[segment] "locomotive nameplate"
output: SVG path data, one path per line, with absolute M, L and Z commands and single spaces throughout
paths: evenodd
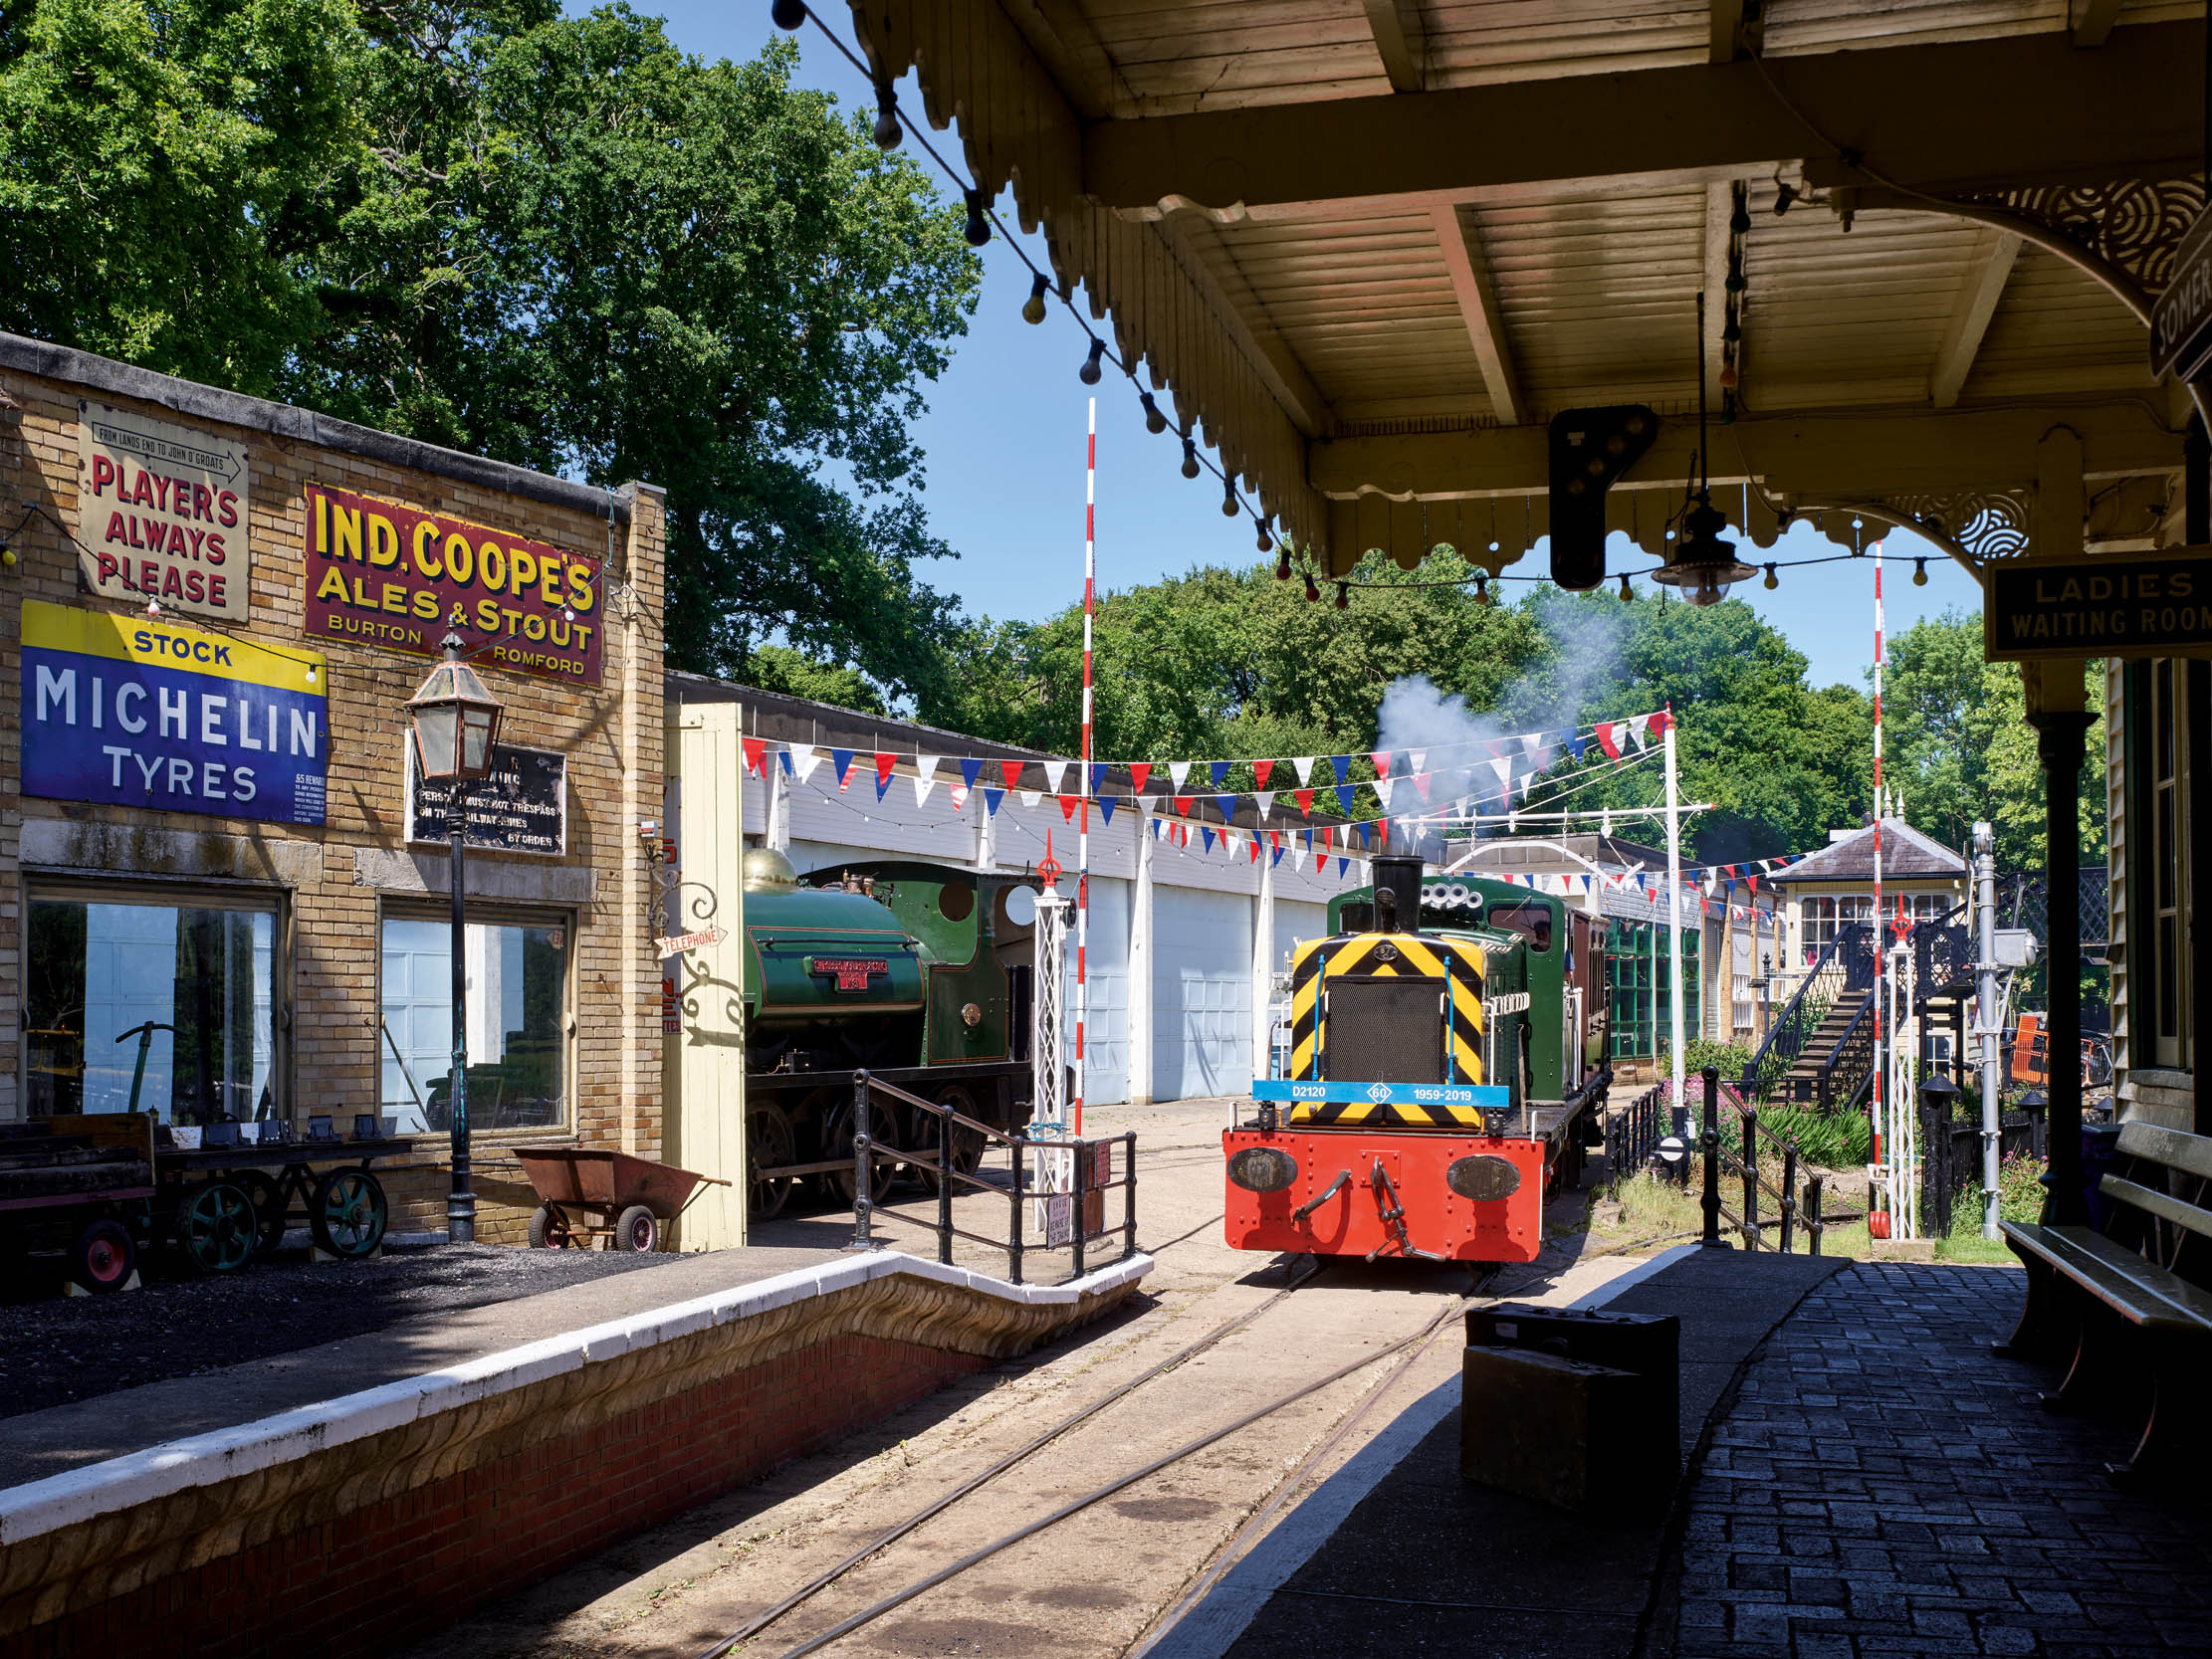
M 890 963 L 884 958 L 867 958 L 814 956 L 807 959 L 806 970 L 812 976 L 834 976 L 834 990 L 842 992 L 867 992 L 871 976 L 888 976 Z
M 1510 1107 L 1509 1089 L 1499 1085 L 1481 1085 L 1264 1079 L 1253 1080 L 1251 1097 L 1255 1102 L 1450 1106 L 1504 1110 Z

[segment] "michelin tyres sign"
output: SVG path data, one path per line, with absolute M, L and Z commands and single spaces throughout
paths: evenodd
M 327 672 L 320 655 L 271 649 L 136 615 L 100 613 L 28 599 L 23 605 L 21 654 L 22 791 L 29 796 L 301 825 L 325 824 L 329 737 Z

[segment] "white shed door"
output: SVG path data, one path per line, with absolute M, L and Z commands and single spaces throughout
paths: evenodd
M 1086 1104 L 1118 1104 L 1128 1101 L 1129 1009 L 1128 951 L 1131 886 L 1125 881 L 1095 877 L 1090 881 L 1090 907 L 1086 954 L 1088 989 L 1085 1041 L 1088 1052 L 1085 1079 Z M 1071 916 L 1066 956 L 1064 1047 L 1068 1064 L 1075 1056 L 1076 983 L 1075 976 L 1075 930 Z
M 1156 888 L 1154 1001 L 1155 1035 L 1154 1099 L 1161 1101 L 1248 1093 L 1251 1079 L 1251 901 L 1245 896 L 1164 886 Z

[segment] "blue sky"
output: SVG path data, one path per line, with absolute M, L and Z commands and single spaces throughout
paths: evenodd
M 933 526 L 961 555 L 922 571 L 930 585 L 958 594 L 969 611 L 1000 617 L 1041 618 L 1081 595 L 1086 387 L 1076 378 L 1087 344 L 1072 318 L 1056 308 L 1041 326 L 1027 325 L 1018 313 L 1029 288 L 1026 269 L 996 240 L 984 250 L 985 283 L 969 336 L 955 347 L 951 367 L 928 393 L 930 410 L 916 431 L 928 458 L 926 499 Z M 1258 557 L 1251 520 L 1221 516 L 1219 485 L 1210 474 L 1184 481 L 1175 436 L 1147 434 L 1133 385 L 1110 370 L 1099 391 L 1098 567 L 1102 586 L 1125 587 L 1206 564 L 1245 564 Z M 1809 659 L 1813 684 L 1862 684 L 1873 650 L 1872 570 L 1863 562 L 1781 571 L 1778 591 L 1748 583 L 1738 592 Z M 671 38 L 685 50 L 710 58 L 755 56 L 774 33 L 765 0 L 736 4 L 681 0 L 664 9 Z M 1918 539 L 1896 533 L 1886 547 L 1891 553 L 1928 553 L 1926 587 L 1910 585 L 1911 565 L 1891 566 L 1883 581 L 1889 633 L 1951 608 L 1979 612 L 1979 591 L 1971 577 Z M 865 82 L 810 26 L 799 33 L 801 84 L 834 94 L 845 104 L 867 102 Z M 1818 557 L 1838 550 L 1809 526 L 1796 526 L 1766 558 Z M 1542 568 L 1543 549 L 1513 572 Z M 902 109 L 919 110 L 920 99 L 902 95 Z M 1042 263 L 1041 237 L 1031 255 Z

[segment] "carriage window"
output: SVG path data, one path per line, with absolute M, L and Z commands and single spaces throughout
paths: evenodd
M 34 1116 L 142 1110 L 171 1125 L 240 1122 L 279 1116 L 274 1034 L 276 910 L 154 902 L 34 895 L 30 898 L 25 978 L 24 1036 L 27 1109 Z
M 1552 912 L 1545 906 L 1525 904 L 1494 909 L 1490 912 L 1488 920 L 1491 926 L 1520 933 L 1528 937 L 1538 952 L 1548 952 L 1552 942 L 1554 920 Z
M 566 1124 L 566 1023 L 568 927 L 564 918 L 539 922 L 471 921 L 466 929 L 468 1102 L 470 1124 L 477 1130 L 559 1127 Z M 386 915 L 382 925 L 380 1111 L 401 1134 L 446 1133 L 451 1127 L 452 1018 L 451 928 L 447 920 Z

